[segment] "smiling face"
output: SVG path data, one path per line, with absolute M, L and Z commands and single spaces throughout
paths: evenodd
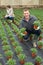
M 24 14 L 23 14 L 26 20 L 28 20 L 30 16 L 30 12 L 28 10 L 24 10 Z

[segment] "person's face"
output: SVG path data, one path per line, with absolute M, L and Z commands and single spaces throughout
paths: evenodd
M 25 19 L 29 19 L 30 14 L 28 10 L 23 12 L 25 13 L 23 14 L 25 18 Z

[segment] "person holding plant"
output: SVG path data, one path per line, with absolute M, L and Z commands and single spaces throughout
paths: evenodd
M 19 28 L 21 29 L 22 28 L 26 28 L 25 32 L 26 34 L 27 35 L 23 36 L 23 38 L 26 42 L 28 40 L 30 35 L 33 34 L 37 35 L 33 37 L 35 37 L 34 40 L 36 40 L 36 39 L 38 36 L 39 38 L 40 33 L 41 35 L 40 25 L 38 19 L 34 16 L 30 15 L 30 11 L 29 13 L 28 9 L 24 9 L 23 14 L 24 17 L 23 18 L 21 21 Z M 36 46 L 36 41 L 35 41 L 33 42 L 33 46 L 36 47 L 37 45 Z M 35 25 L 36 25 L 36 26 L 35 27 Z
M 6 14 L 4 18 L 7 19 L 12 20 L 13 24 L 14 22 L 14 16 L 13 9 L 9 4 L 6 8 L 7 13 Z

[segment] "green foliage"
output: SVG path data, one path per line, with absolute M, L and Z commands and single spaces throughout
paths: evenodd
M 16 60 L 12 59 L 9 59 L 6 64 L 9 65 L 16 65 Z
M 7 50 L 9 51 L 5 52 L 5 54 L 7 57 L 10 56 L 12 57 L 13 56 L 13 52 L 11 50 Z
M 42 62 L 42 58 L 39 56 L 38 56 L 35 58 L 36 62 Z
M 33 24 L 37 26 L 40 26 L 40 22 L 38 21 L 34 21 L 34 23 Z
M 35 65 L 31 62 L 27 62 L 23 65 Z
M 36 48 L 32 48 L 30 49 L 32 53 L 37 53 L 37 49 Z
M 26 29 L 27 28 L 21 28 L 20 31 L 22 33 L 24 33 Z
M 4 51 L 7 51 L 11 49 L 10 46 L 11 45 L 6 45 L 2 47 Z
M 16 40 L 14 43 L 11 44 L 14 46 L 19 46 L 19 44 Z
M 19 54 L 18 56 L 19 60 L 25 60 L 26 59 L 26 55 L 24 54 Z
M 22 52 L 23 50 L 21 46 L 17 46 L 15 49 L 15 50 L 17 54 Z
M 43 41 L 38 41 L 37 45 L 38 43 L 39 47 L 40 45 L 43 46 Z

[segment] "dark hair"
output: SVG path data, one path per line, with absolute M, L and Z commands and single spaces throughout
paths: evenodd
M 9 5 L 6 7 L 11 8 L 11 6 Z

